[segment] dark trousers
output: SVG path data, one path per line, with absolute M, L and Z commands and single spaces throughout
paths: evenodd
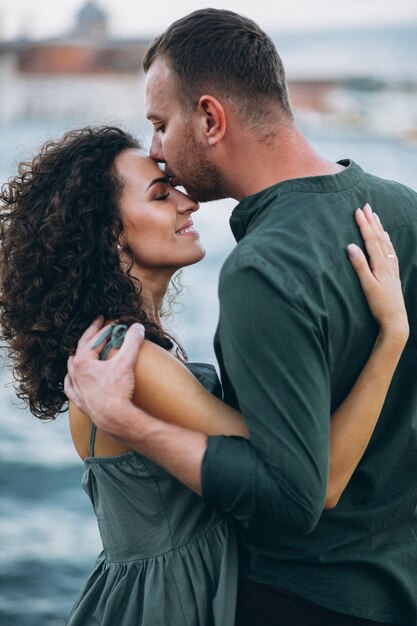
M 328 610 L 291 593 L 273 586 L 251 582 L 246 580 L 240 580 L 238 589 L 237 610 L 235 626 L 379 626 L 394 626 L 391 625 L 345 615 Z

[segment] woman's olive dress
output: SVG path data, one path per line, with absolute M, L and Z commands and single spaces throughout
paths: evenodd
M 67 621 L 67 626 L 234 626 L 237 577 L 237 552 L 234 534 L 230 524 L 205 505 L 202 499 L 150 460 L 133 451 L 112 457 L 94 457 L 95 427 L 91 432 L 90 455 L 85 461 L 83 487 L 91 499 L 97 519 L 103 546 L 94 570 L 81 593 Z M 206 364 L 188 364 L 189 368 L 205 387 L 214 393 L 220 393 L 220 385 L 214 368 Z M 121 328 L 115 327 L 110 345 L 118 347 L 122 341 Z

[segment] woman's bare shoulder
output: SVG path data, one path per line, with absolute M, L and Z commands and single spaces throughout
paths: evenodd
M 89 454 L 89 445 L 91 429 L 91 419 L 83 413 L 74 403 L 69 402 L 69 419 L 70 431 L 73 443 L 76 450 L 83 461 Z
M 69 421 L 72 440 L 76 451 L 83 461 L 90 455 L 90 442 L 92 423 L 91 419 L 86 415 L 71 402 L 69 403 Z M 105 457 L 121 455 L 130 449 L 110 435 L 97 429 L 95 434 L 94 449 L 94 457 Z

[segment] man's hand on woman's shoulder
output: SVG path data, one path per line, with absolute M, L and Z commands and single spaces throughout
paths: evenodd
M 99 356 L 107 340 L 96 345 L 103 331 L 104 323 L 103 317 L 99 317 L 92 323 L 79 340 L 75 355 L 68 357 L 68 373 L 65 379 L 64 390 L 68 398 L 72 402 L 95 422 L 101 429 L 112 432 L 111 422 L 112 415 L 120 412 L 121 407 L 132 403 L 135 384 L 135 366 L 139 350 L 144 340 L 144 328 L 139 324 L 133 324 L 126 333 L 123 344 L 114 357 L 107 360 L 100 361 Z

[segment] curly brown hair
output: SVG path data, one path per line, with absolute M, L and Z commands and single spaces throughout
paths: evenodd
M 77 129 L 66 133 L 61 140 L 47 142 L 31 162 L 24 162 L 19 165 L 18 175 L 2 187 L 0 195 L 0 338 L 8 343 L 7 353 L 12 362 L 18 397 L 26 402 L 34 415 L 41 419 L 52 419 L 67 408 L 67 399 L 63 391 L 68 356 L 74 352 L 78 339 L 94 318 L 101 313 L 107 320 L 117 320 L 128 325 L 138 321 L 144 325 L 146 337 L 168 350 L 175 346 L 180 356 L 185 357 L 184 349 L 154 320 L 150 319 L 141 306 L 141 283 L 129 273 L 133 263 L 133 255 L 127 247 L 122 248 L 131 260 L 127 271 L 121 270 L 119 259 L 123 224 L 119 215 L 118 200 L 123 183 L 116 177 L 113 165 L 118 153 L 127 148 L 141 148 L 140 142 L 121 128 L 106 126 Z

